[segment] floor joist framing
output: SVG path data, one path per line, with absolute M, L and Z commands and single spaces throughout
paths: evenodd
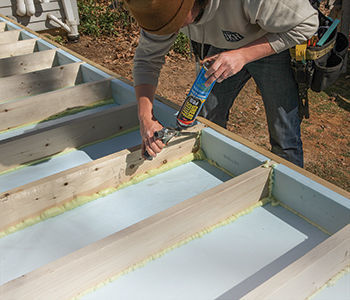
M 36 129 L 15 137 L 10 138 L 0 141 L 0 173 L 4 171 L 18 167 L 24 164 L 57 154 L 65 150 L 75 149 L 87 144 L 95 142 L 109 137 L 131 128 L 138 126 L 137 107 L 137 103 L 133 103 L 125 105 L 111 108 L 105 111 L 99 112 L 91 115 L 80 117 L 57 124 L 44 126 Z
M 8 31 L 0 32 L 0 44 L 5 44 L 15 42 L 19 40 L 20 36 L 20 34 L 22 30 L 10 30 Z
M 0 293 L 3 300 L 10 299 L 68 299 L 77 295 L 146 260 L 153 255 L 161 252 L 185 241 L 203 230 L 220 222 L 256 204 L 266 193 L 270 168 L 259 167 L 192 198 L 185 201 L 149 218 L 64 257 L 45 266 L 7 283 L 0 287 Z
M 146 161 L 142 158 L 140 148 L 122 151 L 56 174 L 0 194 L 0 232 L 4 231 L 10 227 L 31 218 L 40 216 L 45 211 L 54 207 L 58 207 L 81 196 L 89 196 L 108 188 L 118 188 L 120 185 L 129 181 L 136 176 L 144 174 L 148 171 L 153 170 L 172 162 L 178 160 L 194 151 L 197 141 L 196 135 L 184 138 L 180 137 L 175 138 L 153 161 Z M 200 127 L 191 128 L 194 131 Z
M 341 271 L 350 265 L 350 225 L 348 225 L 314 248 L 302 257 L 294 262 L 245 296 L 242 300 L 256 300 L 260 299 L 276 300 L 285 299 L 283 300 L 306 299 L 322 287 L 330 279 L 336 275 Z
M 0 287 L 1 299 L 59 299 L 73 297 L 144 261 L 151 256 L 180 243 L 199 232 L 253 205 L 266 194 L 270 168 L 259 167 L 149 218 L 7 283 Z M 139 175 L 178 159 L 192 151 L 196 138 L 175 139 L 152 161 L 143 161 L 140 147 L 115 153 L 85 164 L 21 186 L 0 194 L 0 237 L 9 227 L 39 216 L 50 209 L 62 206 L 80 197 L 90 196 L 108 188 L 115 188 Z M 134 103 L 67 122 L 41 123 L 33 130 L 15 137 L 0 141 L 0 173 L 55 154 L 68 149 L 74 149 L 137 126 L 137 108 Z M 246 295 L 243 299 L 302 299 L 309 296 L 340 271 L 350 265 L 350 224 Z M 27 86 L 21 96 L 11 94 L 4 101 L 33 94 L 37 95 L 4 103 L 0 104 L 1 131 L 46 118 L 74 105 L 85 105 L 98 100 L 104 92 L 110 96 L 111 89 L 109 80 L 72 86 L 61 84 L 65 89 L 54 91 L 58 87 L 31 92 L 32 84 L 43 83 L 42 78 L 37 78 Z M 55 50 L 38 51 L 37 39 L 21 40 L 20 30 L 7 30 L 5 22 L 0 22 L 0 77 L 11 76 L 19 82 L 26 76 L 18 75 L 45 69 Z M 291 168 L 347 197 L 349 193 L 286 161 L 228 131 L 223 129 L 208 121 L 198 119 L 226 136 Z M 10 87 L 0 78 L 0 87 L 3 96 L 10 90 L 18 89 L 16 85 Z M 44 64 L 29 62 L 34 59 L 48 58 Z M 60 45 L 32 32 L 47 42 L 63 49 Z M 116 77 L 112 72 L 88 61 L 92 65 Z M 65 49 L 76 57 L 80 56 Z
M 2 90 L 0 98 L 0 103 L 6 102 L 12 99 L 20 98 L 55 90 L 75 85 L 79 77 L 79 70 L 82 63 L 79 62 L 69 64 L 39 71 L 23 74 L 2 78 L 0 78 L 0 90 Z
M 0 44 L 0 58 L 4 58 L 13 56 L 17 56 L 32 53 L 35 51 L 37 39 L 26 39 L 28 40 L 23 40 L 11 43 L 4 44 Z
M 55 49 L 50 50 L 35 52 L 28 54 L 0 59 L 0 77 L 5 77 L 10 76 L 32 72 L 53 67 L 56 53 Z
M 38 122 L 48 118 L 72 108 L 83 108 L 102 100 L 112 99 L 111 83 L 109 79 L 98 81 L 90 82 L 71 87 L 37 95 L 15 101 L 0 103 L 0 116 L 1 122 L 0 127 L 0 131 L 7 130 L 16 127 L 34 122 Z

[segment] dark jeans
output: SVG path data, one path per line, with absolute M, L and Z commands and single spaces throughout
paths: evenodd
M 300 135 L 300 120 L 298 114 L 298 88 L 293 76 L 290 66 L 290 59 L 288 50 L 284 52 L 270 56 L 248 64 L 238 73 L 220 83 L 216 83 L 211 93 L 206 101 L 202 110 L 201 115 L 225 128 L 229 115 L 229 111 L 235 99 L 240 91 L 248 80 L 253 77 L 261 92 L 265 108 L 266 113 L 271 146 L 271 151 L 279 156 L 284 158 L 303 168 L 303 152 L 302 143 Z M 210 56 L 225 50 L 209 46 L 208 51 L 206 56 Z

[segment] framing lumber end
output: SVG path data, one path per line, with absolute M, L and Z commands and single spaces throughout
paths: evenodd
M 301 299 L 305 299 L 315 293 L 330 279 L 336 275 L 345 268 L 350 265 L 350 225 L 348 225 L 314 248 L 302 257 L 250 292 L 241 300 L 260 300 L 264 299 L 273 300 L 278 300 L 282 299 L 286 300 Z

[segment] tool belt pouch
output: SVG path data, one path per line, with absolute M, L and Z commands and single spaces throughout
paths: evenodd
M 310 88 L 317 93 L 326 89 L 336 81 L 340 74 L 346 72 L 347 56 L 347 50 L 349 46 L 349 42 L 345 35 L 339 32 L 334 31 L 333 35 L 327 43 L 321 47 L 311 47 L 307 49 L 307 53 L 309 51 L 316 55 L 314 56 L 318 57 L 317 53 L 321 54 L 323 50 L 325 53 L 324 55 L 318 58 L 313 60 L 313 75 Z
M 349 45 L 349 41 L 346 36 L 335 29 L 322 46 L 314 45 L 316 46 L 308 46 L 303 54 L 304 56 L 302 60 L 299 56 L 301 54 L 296 50 L 296 46 L 290 49 L 291 60 L 292 64 L 291 65 L 294 72 L 295 78 L 298 84 L 306 84 L 306 86 L 316 92 L 319 92 L 326 89 L 337 80 L 340 74 L 346 72 L 347 60 L 347 52 Z M 315 7 L 318 11 L 319 21 L 320 26 L 317 33 L 319 35 L 323 28 L 327 28 L 332 24 L 330 19 L 323 14 Z M 306 74 L 303 75 L 299 73 L 304 69 Z M 309 0 L 311 3 L 318 2 Z

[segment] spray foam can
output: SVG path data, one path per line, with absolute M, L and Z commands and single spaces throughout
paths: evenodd
M 183 104 L 177 116 L 177 124 L 181 127 L 187 127 L 192 126 L 201 110 L 203 105 L 210 93 L 216 81 L 214 81 L 211 85 L 207 87 L 204 85 L 207 79 L 204 76 L 210 64 L 208 63 L 203 65 L 194 83 Z

